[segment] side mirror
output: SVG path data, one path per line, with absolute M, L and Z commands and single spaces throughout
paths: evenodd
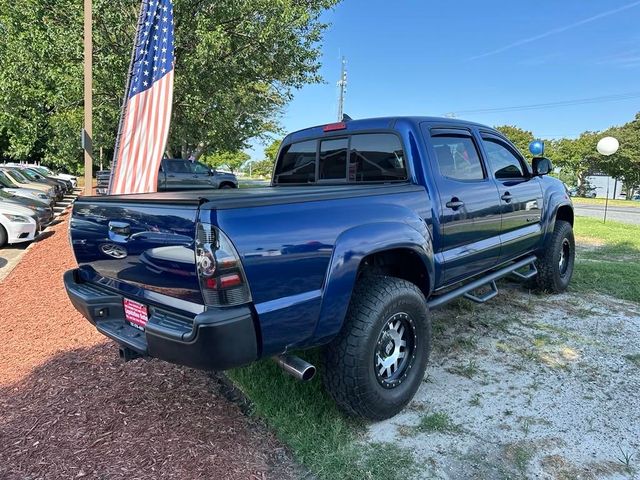
M 540 176 L 549 174 L 552 170 L 552 165 L 551 161 L 547 158 L 543 157 L 535 157 L 532 161 L 532 167 L 534 176 Z
M 216 174 L 217 173 L 215 169 L 211 168 L 210 170 L 209 168 L 209 175 L 212 176 Z

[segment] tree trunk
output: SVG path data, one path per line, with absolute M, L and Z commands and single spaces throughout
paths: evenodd
M 204 143 L 200 143 L 197 147 L 194 153 L 195 160 L 198 161 L 203 154 L 205 150 L 205 146 L 206 147 Z
M 578 171 L 577 173 L 576 171 L 577 179 L 577 192 L 579 196 L 585 196 L 586 192 L 586 180 L 587 172 L 585 171 Z

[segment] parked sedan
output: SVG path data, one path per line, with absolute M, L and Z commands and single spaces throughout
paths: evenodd
M 77 177 L 73 175 L 53 171 L 47 167 L 41 166 L 36 166 L 32 167 L 43 175 L 54 178 L 57 178 L 70 181 L 73 188 L 77 188 Z
M 71 193 L 74 187 L 70 179 L 62 178 L 56 175 L 52 175 L 47 172 L 43 172 L 37 167 L 25 167 L 25 169 L 34 174 L 41 177 L 58 182 L 64 189 L 66 193 Z
M 0 247 L 6 244 L 12 244 L 30 241 L 36 238 L 38 231 L 38 223 L 36 217 L 36 212 L 28 208 L 8 202 L 0 202 Z
M 54 218 L 54 213 L 52 207 L 37 200 L 17 196 L 0 189 L 0 202 L 18 205 L 31 209 L 35 212 L 37 217 L 39 230 L 41 230 L 52 222 Z
M 6 192 L 22 197 L 41 201 L 52 207 L 54 206 L 55 202 L 53 188 L 50 195 L 40 190 L 29 188 L 22 188 L 12 180 L 0 169 L 0 188 Z
M 21 186 L 38 189 L 44 192 L 55 192 L 54 195 L 57 200 L 61 200 L 63 196 L 62 188 L 54 182 L 53 186 L 46 182 L 37 182 L 24 175 L 18 168 L 12 167 L 3 167 L 2 169 L 11 180 Z
M 63 194 L 72 191 L 73 189 L 70 182 L 64 180 L 52 178 L 47 177 L 41 174 L 32 168 L 23 166 L 24 167 L 18 167 L 21 173 L 31 180 L 36 181 L 47 183 L 52 185 L 56 185 L 59 187 Z

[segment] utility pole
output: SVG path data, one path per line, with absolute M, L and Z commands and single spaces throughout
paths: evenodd
M 339 88 L 338 115 L 338 121 L 342 121 L 343 117 L 344 109 L 344 101 L 346 90 L 347 83 L 346 60 L 343 55 L 341 63 L 341 71 L 340 80 L 336 83 Z
M 93 160 L 92 155 L 92 0 L 84 0 L 84 128 L 82 137 L 82 141 L 84 150 L 85 184 L 84 192 L 86 196 L 92 194 L 92 164 Z

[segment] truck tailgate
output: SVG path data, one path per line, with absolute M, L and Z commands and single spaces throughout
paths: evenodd
M 168 203 L 160 201 L 128 201 L 127 196 L 120 196 L 118 201 L 104 197 L 81 197 L 75 202 L 69 229 L 71 243 L 78 263 L 83 270 L 163 294 L 202 305 L 203 301 L 199 285 L 195 261 L 194 241 L 200 200 L 196 197 L 189 201 Z

